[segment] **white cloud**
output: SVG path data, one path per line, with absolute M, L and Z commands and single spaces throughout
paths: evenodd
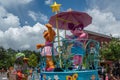
M 0 7 L 0 30 L 4 31 L 10 28 L 11 27 L 19 27 L 20 24 L 19 19 L 19 18 L 11 13 L 8 13 L 1 5 Z
M 119 5 L 120 1 L 120 0 L 113 0 L 115 1 L 111 0 L 98 0 L 100 1 L 96 0 L 86 0 L 86 1 L 89 6 L 89 8 L 93 8 L 91 9 L 97 8 L 102 11 L 105 12 L 112 12 L 114 16 L 118 19 L 120 19 L 120 3 Z
M 48 5 L 52 4 L 53 2 L 53 0 L 45 0 L 45 4 Z
M 0 31 L 0 35 L 1 33 L 0 38 L 0 46 L 3 46 L 5 48 L 12 48 L 17 50 L 20 49 L 18 50 L 23 49 L 28 49 L 35 50 L 36 48 L 36 44 L 39 43 L 44 43 L 44 39 L 42 33 L 43 35 L 43 31 L 47 28 L 45 26 L 39 23 L 36 23 L 33 27 L 29 26 L 24 26 L 20 28 L 10 28 L 4 32 L 2 31 Z
M 12 48 L 17 50 L 18 49 L 28 49 L 35 50 L 36 48 L 36 44 L 39 43 L 44 43 L 43 32 L 46 28 L 45 26 L 39 23 L 37 23 L 33 26 L 26 26 L 20 27 L 20 25 L 19 18 L 11 13 L 8 13 L 4 8 L 0 6 L 0 46 L 3 46 L 5 48 Z M 89 30 L 106 34 L 112 34 L 114 36 L 118 36 L 120 35 L 120 31 L 119 24 L 120 26 L 120 21 L 116 19 L 116 17 L 114 13 L 109 11 L 110 8 L 106 9 L 106 11 L 103 11 L 99 8 L 93 9 L 93 8 L 87 11 L 90 15 L 91 15 L 93 19 L 93 23 L 86 28 L 88 30 Z M 48 20 L 48 17 L 40 12 L 38 13 L 32 12 L 34 11 L 29 11 L 28 14 L 34 21 L 45 22 L 45 24 Z M 14 0 L 0 0 L 0 4 L 5 5 L 3 6 L 8 6 L 16 3 L 17 4 L 25 4 L 31 2 L 32 0 Z M 63 31 L 60 35 L 64 37 L 63 35 L 64 33 Z M 49 0 L 46 0 L 47 2 L 49 4 Z M 28 25 L 28 24 L 27 20 L 25 23 Z M 115 11 L 117 12 L 118 11 L 119 13 L 119 10 Z
M 40 12 L 36 13 L 32 11 L 28 11 L 28 15 L 35 21 L 39 21 L 44 23 L 48 21 L 48 17 Z
M 25 24 L 28 25 L 28 21 L 25 21 Z
M 29 11 L 28 14 L 34 21 L 37 21 L 37 15 L 36 17 L 37 14 L 35 12 Z
M 34 0 L 0 0 L 0 4 L 6 7 L 17 5 L 26 4 L 31 2 L 32 1 Z
M 100 32 L 106 34 L 112 34 L 112 35 L 117 37 L 120 36 L 120 26 L 119 28 L 120 22 L 120 4 L 119 6 L 120 0 L 114 0 L 116 1 L 110 0 L 98 0 L 100 1 L 96 0 L 86 0 L 86 1 L 88 5 L 89 9 L 88 13 L 93 17 L 93 24 L 89 25 L 91 26 L 89 27 L 88 28 L 94 31 Z
M 23 49 L 27 49 L 36 50 L 36 44 L 39 43 L 44 43 L 44 39 L 42 35 L 44 30 L 47 28 L 43 25 L 39 23 L 37 23 L 33 26 L 25 26 L 20 27 L 20 25 L 19 18 L 11 13 L 7 12 L 4 7 L 0 6 L 0 46 L 2 46 L 7 49 L 8 48 L 12 48 L 17 50 L 20 49 L 18 50 Z M 25 23 L 28 25 L 27 22 Z M 40 17 L 42 17 L 41 15 Z
M 120 31 L 119 24 L 120 26 L 120 21 L 117 21 L 115 17 L 112 12 L 101 12 L 100 10 L 96 9 L 90 9 L 92 10 L 88 10 L 88 13 L 92 16 L 93 20 L 92 19 L 92 24 L 90 25 L 85 29 L 90 30 L 91 30 L 91 31 L 105 34 L 109 35 L 112 34 L 114 36 L 119 36 L 120 35 Z

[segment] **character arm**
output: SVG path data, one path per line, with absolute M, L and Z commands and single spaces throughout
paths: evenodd
M 79 35 L 78 39 L 80 40 L 81 39 L 88 39 L 88 34 L 84 32 L 80 35 Z
M 47 29 L 48 28 L 49 40 L 52 41 L 53 41 L 56 34 L 54 30 L 52 29 L 52 25 L 50 24 L 46 24 Z
M 52 25 L 48 23 L 49 24 L 44 25 L 47 27 L 49 33 L 51 34 L 53 30 L 52 27 Z
M 36 47 L 37 49 L 41 48 L 45 46 L 45 44 L 37 44 Z

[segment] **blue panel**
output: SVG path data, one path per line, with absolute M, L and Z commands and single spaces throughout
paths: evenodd
M 41 73 L 41 79 L 40 80 L 49 80 L 50 79 L 50 80 L 55 80 L 55 78 L 59 78 L 59 80 L 68 80 L 66 79 L 67 76 L 70 76 L 73 77 L 74 74 L 78 74 L 78 76 L 76 80 L 91 80 L 91 77 L 93 75 L 95 76 L 95 80 L 98 80 L 99 78 L 98 78 L 98 71 L 97 70 L 85 70 L 85 71 L 70 71 L 70 72 L 43 72 Z M 46 78 L 46 79 L 43 78 Z M 56 79 L 56 80 L 58 80 Z M 51 79 L 50 78 L 51 78 Z

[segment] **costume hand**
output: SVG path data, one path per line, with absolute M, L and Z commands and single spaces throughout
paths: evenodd
M 48 23 L 49 24 L 45 24 L 46 27 L 48 28 L 52 28 L 52 25 Z
M 36 47 L 38 49 L 45 46 L 44 44 L 37 44 Z

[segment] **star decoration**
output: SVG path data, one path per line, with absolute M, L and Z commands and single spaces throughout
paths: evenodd
M 57 4 L 55 1 L 53 5 L 51 5 L 52 11 L 52 12 L 56 12 L 60 11 L 60 8 L 61 4 Z

